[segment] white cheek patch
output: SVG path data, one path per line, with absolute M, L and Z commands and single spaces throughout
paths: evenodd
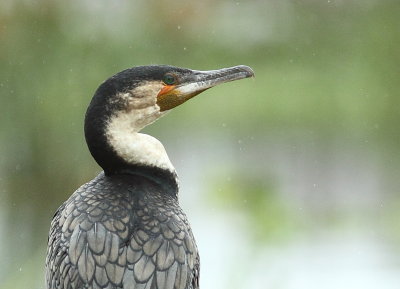
M 159 81 L 147 81 L 143 83 L 140 86 L 136 87 L 130 91 L 131 94 L 139 98 L 141 98 L 143 96 L 154 96 L 154 98 L 158 95 L 159 91 L 163 88 L 163 84 Z
M 164 87 L 161 83 L 156 81 L 148 81 L 131 90 L 127 92 L 117 94 L 111 102 L 123 102 L 125 105 L 127 110 L 142 109 L 147 108 L 152 106 L 156 106 L 158 92 Z
M 152 166 L 168 170 L 175 173 L 175 169 L 170 161 L 163 145 L 155 138 L 145 134 L 138 133 L 139 130 L 144 127 L 143 123 L 147 124 L 154 121 L 165 113 L 160 113 L 159 110 L 153 107 L 149 107 L 149 108 L 127 112 L 123 111 L 111 117 L 106 128 L 106 136 L 108 141 L 119 157 L 123 158 L 127 162 L 133 164 L 140 164 L 148 166 Z

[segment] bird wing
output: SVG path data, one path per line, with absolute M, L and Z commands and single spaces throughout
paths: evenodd
M 160 217 L 150 217 L 144 214 L 141 218 L 146 219 L 142 228 L 130 229 L 129 223 L 131 216 L 127 214 L 128 210 L 121 209 L 120 205 L 109 201 L 105 203 L 89 200 L 81 203 L 82 195 L 75 195 L 57 211 L 53 219 L 50 233 L 46 265 L 47 269 L 46 273 L 48 288 L 71 289 L 85 288 L 164 289 L 175 289 L 198 288 L 198 257 L 194 242 L 190 231 L 185 230 L 186 217 L 182 214 Z M 101 209 L 106 205 L 111 207 Z
M 190 237 L 189 239 L 186 232 L 181 230 L 177 224 L 180 222 L 179 217 L 172 217 L 168 221 L 151 226 L 152 230 L 141 229 L 136 232 L 131 239 L 127 248 L 127 258 L 128 270 L 125 271 L 123 280 L 124 288 L 132 289 L 137 288 L 177 289 L 196 288 L 192 284 L 197 278 L 198 273 L 196 273 L 195 266 L 198 262 L 195 245 Z M 150 223 L 158 223 L 153 218 Z M 156 234 L 149 232 L 156 231 Z
M 73 267 L 69 259 L 67 247 L 65 243 L 65 237 L 62 233 L 62 229 L 60 225 L 63 219 L 62 216 L 66 203 L 58 208 L 52 220 L 48 241 L 46 264 L 46 280 L 48 289 L 59 288 L 71 289 L 81 287 L 82 283 L 78 277 L 78 272 Z

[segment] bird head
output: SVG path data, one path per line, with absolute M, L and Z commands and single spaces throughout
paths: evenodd
M 90 151 L 96 160 L 106 171 L 109 166 L 117 167 L 124 163 L 148 163 L 153 160 L 143 159 L 152 157 L 162 163 L 167 163 L 159 155 L 166 155 L 165 151 L 160 153 L 163 149 L 161 143 L 152 142 L 151 137 L 142 134 L 137 134 L 141 129 L 155 121 L 173 108 L 183 103 L 207 89 L 222 83 L 255 76 L 250 67 L 243 65 L 208 71 L 200 71 L 163 65 L 153 65 L 151 66 L 140 66 L 131 68 L 118 73 L 108 79 L 99 86 L 87 110 L 85 121 L 85 135 Z M 142 140 L 133 139 L 139 135 Z M 156 162 L 155 166 L 164 167 Z
M 173 108 L 183 103 L 207 89 L 222 83 L 254 76 L 254 72 L 247 66 L 242 65 L 223 69 L 207 71 L 200 71 L 163 65 L 154 65 L 152 66 L 141 66 L 128 69 L 118 73 L 105 81 L 99 88 L 95 95 L 93 101 L 102 103 L 110 114 L 124 114 L 129 115 L 132 129 L 138 131 L 147 125 L 153 122 L 160 117 Z M 100 99 L 96 98 L 96 95 L 101 95 Z

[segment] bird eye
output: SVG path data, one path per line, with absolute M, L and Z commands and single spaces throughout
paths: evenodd
M 174 75 L 170 74 L 166 74 L 165 76 L 164 74 L 163 81 L 164 83 L 168 85 L 171 85 L 175 83 L 176 81 L 176 77 Z

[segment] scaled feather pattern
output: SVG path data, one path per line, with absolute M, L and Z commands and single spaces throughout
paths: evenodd
M 96 178 L 78 189 L 57 211 L 53 219 L 50 232 L 46 265 L 47 288 L 72 289 L 84 288 L 103 289 L 187 289 L 198 289 L 199 267 L 199 258 L 193 236 L 186 217 L 180 208 L 175 194 L 166 194 L 160 185 L 143 177 L 123 175 L 117 177 L 109 178 L 102 173 Z

